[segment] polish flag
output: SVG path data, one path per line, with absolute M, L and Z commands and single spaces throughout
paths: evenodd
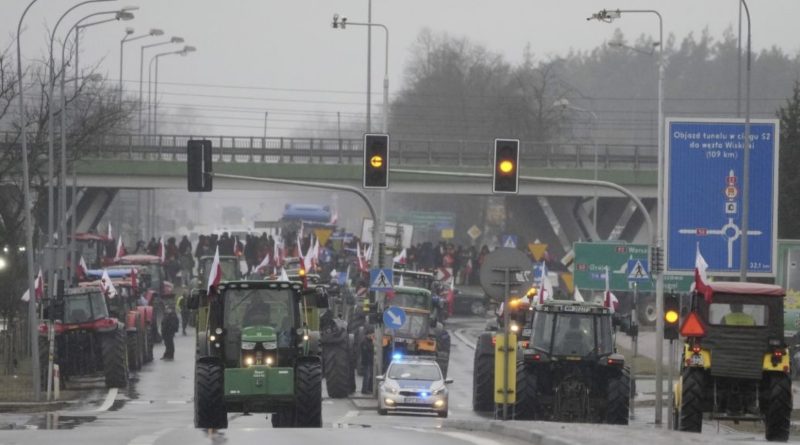
M 131 268 L 130 276 L 131 282 L 131 289 L 133 294 L 137 294 L 138 292 L 138 284 L 137 269 L 135 268 Z
M 331 214 L 331 218 L 330 219 L 329 224 L 336 224 L 338 220 L 338 213 L 337 209 L 334 208 Z
M 84 281 L 87 279 L 88 273 L 88 268 L 83 257 L 81 256 L 79 260 L 78 266 L 76 271 L 78 276 L 79 281 Z
M 290 281 L 288 275 L 286 271 L 282 266 L 281 268 L 281 273 L 278 279 L 278 281 Z
M 708 264 L 700 252 L 699 243 L 697 243 L 695 265 L 695 280 L 694 287 L 696 292 L 703 294 L 706 301 L 710 303 L 712 294 L 712 290 L 708 283 L 709 283 L 707 272 Z
M 165 248 L 163 238 L 163 236 L 159 238 L 159 243 L 157 255 L 160 257 L 160 262 L 163 263 L 165 262 Z
M 397 256 L 393 257 L 393 262 L 398 264 L 405 265 L 406 263 L 407 256 L 407 252 L 405 248 L 402 249 L 402 250 Z
M 611 313 L 615 313 L 619 305 L 619 301 L 610 289 L 610 272 L 608 267 L 606 267 L 605 272 L 605 289 L 603 305 L 610 309 Z
M 110 219 L 108 222 L 107 234 L 107 238 L 108 236 L 109 240 L 113 239 L 112 225 L 111 224 Z
M 573 297 L 574 297 L 574 301 L 583 302 L 585 301 L 577 286 L 574 288 L 574 292 Z
M 118 240 L 116 251 L 114 259 L 116 261 L 120 260 L 123 256 L 127 255 L 127 253 L 124 244 L 121 236 Z
M 283 262 L 282 245 L 281 247 L 277 241 L 274 244 L 273 254 L 272 256 L 272 260 L 274 263 L 275 268 L 282 266 Z
M 361 247 L 360 243 L 357 243 L 357 247 L 356 251 L 358 263 L 358 267 L 360 272 L 366 271 L 366 265 L 362 254 Z
M 314 252 L 313 236 L 310 240 L 309 247 L 304 256 L 302 253 L 302 249 L 300 249 L 303 267 L 306 272 L 310 272 L 312 269 L 314 261 Z M 300 246 L 299 242 L 298 244 L 299 248 Z
M 238 236 L 237 235 L 234 239 L 234 256 L 238 257 L 242 255 L 243 254 L 239 240 Z
M 100 281 L 100 287 L 104 295 L 109 298 L 113 298 L 117 296 L 117 292 L 108 273 L 106 269 L 104 269 L 103 274 Z
M 43 274 L 41 268 L 40 268 L 37 276 L 34 281 L 34 290 L 36 301 L 40 301 L 43 297 L 44 293 L 44 287 Z M 21 298 L 21 300 L 27 302 L 30 300 L 29 294 L 29 289 L 27 289 Z
M 541 277 L 540 286 L 538 294 L 539 304 L 543 304 L 547 300 L 552 299 L 553 290 L 552 285 L 549 280 L 548 274 L 545 262 L 543 260 L 541 270 Z
M 268 267 L 269 267 L 270 261 L 270 256 L 271 255 L 267 254 L 255 269 L 258 272 L 260 272 Z
M 316 271 L 318 268 L 320 257 L 320 248 L 319 239 L 315 238 L 314 246 L 310 256 L 311 256 L 312 262 L 312 266 Z
M 221 280 L 222 275 L 222 271 L 220 263 L 219 253 L 219 249 L 217 246 L 215 253 L 209 272 L 207 288 L 207 292 L 210 293 L 212 287 L 216 288 L 219 284 Z

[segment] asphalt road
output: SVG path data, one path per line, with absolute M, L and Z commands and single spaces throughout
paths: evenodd
M 56 443 L 60 445 L 128 444 L 133 445 L 172 445 L 185 443 L 236 444 L 264 443 L 287 444 L 310 443 L 340 444 L 377 443 L 384 445 L 471 445 L 520 444 L 524 442 L 488 432 L 467 432 L 451 428 L 454 424 L 479 426 L 489 424 L 490 418 L 471 411 L 473 343 L 483 328 L 485 321 L 474 318 L 454 318 L 447 323 L 453 337 L 449 376 L 455 380 L 450 392 L 450 418 L 445 420 L 430 416 L 393 415 L 379 416 L 371 399 L 359 398 L 334 400 L 325 397 L 323 403 L 323 429 L 288 429 L 273 430 L 266 416 L 259 414 L 248 415 L 230 414 L 229 429 L 211 434 L 193 428 L 193 336 L 177 337 L 176 360 L 171 362 L 157 360 L 140 371 L 129 390 L 116 393 L 102 390 L 102 382 L 95 383 L 98 389 L 88 392 L 85 401 L 57 414 L 46 415 L 0 415 L 0 421 L 13 418 L 18 429 L 0 432 L 0 444 L 37 444 Z M 627 437 L 636 443 L 648 442 L 652 445 L 690 443 L 764 442 L 761 434 L 740 432 L 708 423 L 701 436 L 655 430 L 652 424 L 653 408 L 641 407 L 630 427 L 623 427 L 535 422 L 512 422 L 506 423 L 521 430 L 549 432 L 563 443 L 626 443 L 621 438 Z M 158 358 L 162 350 L 159 346 L 155 351 Z

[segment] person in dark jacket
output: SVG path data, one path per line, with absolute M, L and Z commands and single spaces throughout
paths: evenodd
M 165 351 L 161 359 L 164 360 L 174 360 L 174 337 L 179 329 L 179 321 L 174 307 L 170 306 L 167 306 L 166 312 L 161 324 L 162 336 L 165 346 Z

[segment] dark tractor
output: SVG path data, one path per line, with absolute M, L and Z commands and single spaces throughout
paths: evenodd
M 387 306 L 395 306 L 403 309 L 406 314 L 406 322 L 400 329 L 394 329 L 384 328 L 383 339 L 383 369 L 387 369 L 392 357 L 397 353 L 407 356 L 434 356 L 444 376 L 447 376 L 450 352 L 450 335 L 439 320 L 436 314 L 440 307 L 436 304 L 430 291 L 422 288 L 396 286 L 391 294 L 391 298 L 387 300 Z
M 106 387 L 126 388 L 128 384 L 129 376 L 126 329 L 124 323 L 110 316 L 105 300 L 99 288 L 91 287 L 66 289 L 63 298 L 47 307 L 46 312 L 54 317 L 54 363 L 59 365 L 62 382 L 67 382 L 73 377 L 83 376 L 104 375 Z M 46 324 L 39 324 L 39 352 L 44 386 L 46 384 L 49 344 Z
M 254 413 L 273 413 L 271 419 L 273 427 L 322 427 L 322 362 L 320 354 L 317 312 L 319 307 L 328 307 L 324 294 L 315 289 L 305 290 L 300 283 L 275 281 L 236 281 L 221 283 L 209 296 L 203 291 L 194 292 L 190 300 L 190 309 L 198 309 L 197 349 L 195 371 L 195 427 L 213 429 L 227 428 L 227 412 Z
M 718 282 L 703 287 L 703 292 L 691 293 L 688 311 L 682 322 L 680 333 L 685 339 L 683 358 L 681 362 L 681 378 L 675 389 L 675 408 L 676 428 L 682 431 L 701 432 L 704 415 L 713 420 L 750 421 L 764 421 L 766 439 L 770 441 L 788 441 L 792 408 L 791 369 L 789 351 L 784 339 L 783 310 L 785 291 L 780 287 L 766 284 L 739 282 Z
M 348 323 L 341 311 L 342 305 L 338 304 L 342 298 L 340 287 L 336 283 L 328 285 L 325 289 L 328 296 L 329 307 L 320 317 L 320 340 L 322 351 L 324 374 L 328 396 L 332 398 L 343 398 L 354 392 L 356 388 L 355 380 L 356 358 L 356 351 L 354 343 L 354 335 L 349 332 Z
M 232 281 L 241 280 L 243 277 L 241 272 L 240 261 L 239 257 L 233 256 L 224 256 L 220 255 L 219 259 L 222 272 L 222 281 Z M 198 275 L 200 282 L 205 283 L 209 275 L 209 270 L 214 258 L 213 256 L 204 256 L 199 258 L 198 263 Z

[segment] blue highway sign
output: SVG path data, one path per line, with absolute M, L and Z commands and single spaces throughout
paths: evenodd
M 385 310 L 383 317 L 384 325 L 391 329 L 398 329 L 402 327 L 405 323 L 407 317 L 405 312 L 402 308 L 395 306 L 391 306 Z
M 744 121 L 731 119 L 706 119 L 702 120 L 673 118 L 666 121 L 666 168 L 665 172 L 666 224 L 666 268 L 668 272 L 690 272 L 694 270 L 697 245 L 709 265 L 708 272 L 715 275 L 737 275 L 739 271 L 742 234 L 742 189 Z M 751 120 L 750 137 L 752 144 L 750 157 L 748 239 L 748 275 L 774 276 L 776 259 L 778 159 L 779 121 L 772 119 Z

